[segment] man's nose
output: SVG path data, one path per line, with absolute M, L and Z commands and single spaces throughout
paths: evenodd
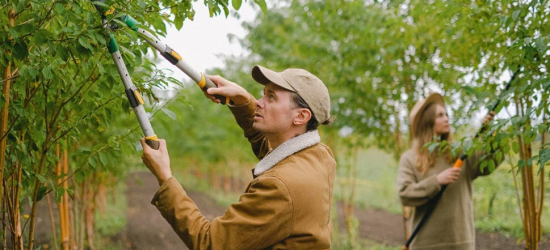
M 257 108 L 263 108 L 263 101 L 264 97 L 260 98 L 260 99 L 255 101 L 255 104 Z

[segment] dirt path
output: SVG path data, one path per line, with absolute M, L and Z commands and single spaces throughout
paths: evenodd
M 126 249 L 131 250 L 184 250 L 188 249 L 155 207 L 150 202 L 159 187 L 155 178 L 148 172 L 132 173 L 126 181 L 127 187 L 126 192 L 126 196 L 128 204 L 128 211 L 126 232 L 119 236 L 125 243 Z M 202 194 L 187 190 L 186 191 L 197 205 L 203 215 L 210 219 L 221 215 L 225 212 L 225 208 L 220 207 L 214 200 Z
M 158 184 L 152 175 L 148 173 L 134 173 L 127 179 L 127 198 L 129 210 L 127 219 L 128 225 L 123 237 L 126 243 L 127 249 L 137 250 L 172 249 L 187 249 L 158 211 L 149 202 L 158 188 Z M 395 215 L 381 210 L 356 208 L 355 213 L 360 222 L 359 231 L 360 238 L 366 238 L 398 248 L 404 243 L 403 236 L 402 219 L 400 215 Z M 490 234 L 477 232 L 476 237 L 477 250 L 490 250 L 494 249 L 505 250 L 521 250 L 525 247 L 516 244 L 516 239 L 507 238 L 497 233 Z M 218 206 L 213 199 L 199 193 L 187 191 L 204 215 L 210 219 L 223 214 L 226 208 Z M 341 229 L 344 229 L 342 209 L 338 207 L 338 215 Z M 539 249 L 550 249 L 550 243 L 547 239 Z
M 400 247 L 404 242 L 404 237 L 402 216 L 389 213 L 385 211 L 374 209 L 367 209 L 367 210 L 355 208 L 354 212 L 359 221 L 359 237 L 369 239 L 392 246 Z M 498 233 L 485 233 L 478 231 L 476 233 L 476 249 L 479 250 L 521 250 L 525 249 L 523 244 L 517 245 L 517 239 L 512 238 L 508 238 Z M 339 228 L 345 231 L 344 217 L 340 203 L 338 209 Z M 546 240 L 540 243 L 539 249 L 550 249 L 550 241 Z
M 126 198 L 128 205 L 126 230 L 109 238 L 126 250 L 184 250 L 188 249 L 174 232 L 158 211 L 150 202 L 158 188 L 158 184 L 153 175 L 147 172 L 131 173 L 126 182 Z M 355 213 L 360 223 L 359 230 L 359 237 L 369 239 L 400 249 L 404 241 L 403 236 L 402 219 L 400 215 L 396 215 L 380 210 L 355 208 Z M 485 233 L 477 232 L 476 237 L 477 250 L 490 250 L 494 249 L 505 250 L 519 250 L 526 249 L 521 245 L 516 244 L 516 239 L 507 238 L 497 233 Z M 36 246 L 41 246 L 45 249 L 54 249 L 47 244 L 51 241 L 51 228 L 47 202 L 39 202 L 36 229 Z M 224 213 L 227 208 L 219 206 L 211 197 L 189 190 L 188 193 L 198 206 L 202 214 L 211 219 Z M 342 209 L 338 205 L 337 210 L 340 232 L 344 232 L 344 227 Z M 538 249 L 550 249 L 550 240 L 546 239 Z M 53 206 L 55 220 L 57 220 L 57 208 L 54 202 Z

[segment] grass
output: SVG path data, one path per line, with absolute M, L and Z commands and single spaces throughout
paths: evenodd
M 518 238 L 523 237 L 523 229 L 519 205 L 510 165 L 505 162 L 491 175 L 476 179 L 474 183 L 474 215 L 476 227 L 485 232 L 499 232 L 507 236 Z M 398 198 L 396 189 L 397 163 L 389 153 L 373 148 L 367 150 L 363 150 L 358 153 L 357 191 L 354 201 L 357 205 L 363 208 L 376 208 L 385 210 L 395 214 L 401 214 L 401 204 Z M 345 169 L 340 167 L 337 172 L 334 195 L 335 199 L 342 199 L 342 193 L 348 193 L 346 185 L 348 181 Z M 544 211 L 550 211 L 550 185 L 547 179 L 545 203 L 542 215 L 543 232 L 550 232 L 550 213 Z
M 521 220 L 520 203 L 518 200 L 515 187 L 514 188 L 513 174 L 509 165 L 504 164 L 489 176 L 477 179 L 474 183 L 474 203 L 476 227 L 481 230 L 487 232 L 499 231 L 505 235 L 517 238 L 523 237 L 523 228 Z M 545 193 L 546 195 L 541 221 L 543 228 L 543 232 L 550 233 L 550 214 L 546 211 L 550 211 L 549 197 L 550 193 L 550 189 L 547 181 Z M 521 194 L 521 184 L 518 176 L 519 191 Z
M 107 250 L 124 249 L 123 242 L 117 242 L 112 240 L 113 236 L 115 236 L 119 233 L 124 231 L 127 223 L 126 217 L 127 205 L 125 194 L 125 187 L 124 182 L 119 182 L 116 187 L 112 189 L 115 192 L 107 194 L 107 201 L 104 213 L 95 212 L 95 226 L 96 234 L 94 242 L 96 249 L 105 249 Z
M 356 193 L 354 203 L 363 208 L 376 208 L 385 210 L 395 214 L 402 213 L 401 204 L 397 196 L 396 182 L 397 174 L 397 164 L 391 155 L 378 149 L 361 150 L 358 154 L 358 168 L 356 186 Z M 337 168 L 337 175 L 334 188 L 334 199 L 341 200 L 345 194 L 349 193 L 349 178 L 346 173 L 346 169 L 340 165 Z
M 509 237 L 522 238 L 523 232 L 519 204 L 517 197 L 512 174 L 509 165 L 504 164 L 489 176 L 478 178 L 474 183 L 474 215 L 476 227 L 485 232 L 499 232 Z M 397 170 L 397 162 L 389 153 L 372 148 L 365 150 L 361 150 L 358 154 L 358 165 L 356 187 L 355 204 L 363 209 L 372 208 L 381 209 L 396 214 L 401 214 L 402 209 L 397 194 L 396 186 Z M 238 200 L 240 193 L 229 194 L 212 190 L 205 181 L 198 180 L 190 176 L 178 175 L 178 179 L 185 183 L 187 188 L 206 193 L 217 201 L 221 206 L 226 207 Z M 345 168 L 340 165 L 337 168 L 334 190 L 334 200 L 341 200 L 349 194 L 349 185 L 350 179 Z M 342 235 L 334 235 L 333 238 L 336 249 L 349 249 Z M 550 232 L 550 213 L 543 211 L 542 218 L 543 232 Z M 371 242 L 359 242 L 362 246 L 369 245 L 368 249 L 391 249 L 381 245 L 375 245 Z M 550 188 L 546 188 L 546 194 L 544 211 L 550 211 Z M 545 186 L 550 187 L 547 180 Z

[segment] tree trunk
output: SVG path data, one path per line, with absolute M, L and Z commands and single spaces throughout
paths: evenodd
M 537 213 L 534 183 L 532 163 L 530 165 L 528 160 L 532 157 L 532 147 L 531 143 L 525 143 L 525 142 L 521 133 L 518 137 L 520 148 L 520 159 L 522 159 L 524 163 L 521 169 L 521 175 L 523 196 L 522 203 L 524 215 L 523 220 L 524 231 L 525 237 L 526 249 L 531 250 L 538 250 L 539 232 L 538 228 L 540 228 L 540 218 Z M 525 116 L 523 103 L 519 102 L 516 102 L 517 109 L 520 116 Z M 526 123 L 530 124 L 530 119 L 527 119 Z
M 14 219 L 15 239 L 16 249 L 24 250 L 24 246 L 22 230 L 21 215 L 19 211 L 20 211 L 20 204 L 19 200 L 21 188 L 21 185 L 16 185 L 15 189 L 17 189 L 13 198 L 14 202 L 14 210 L 13 208 Z M 17 177 L 17 184 L 21 183 L 22 173 L 22 166 L 20 166 L 16 161 Z
M 55 225 L 55 221 L 53 212 L 52 205 L 50 197 L 50 193 L 46 195 L 49 210 L 50 220 L 52 229 L 53 243 L 54 247 L 55 245 L 55 250 L 57 250 L 59 249 L 57 243 L 57 237 Z
M 345 219 L 348 238 L 348 242 L 353 250 L 356 248 L 356 234 L 357 234 L 354 221 L 354 201 L 356 190 L 357 168 L 357 155 L 359 146 L 354 146 L 351 150 L 351 155 L 350 159 L 352 159 L 349 165 L 348 171 L 349 189 L 350 190 L 349 195 L 346 200 L 343 201 L 343 210 Z
M 85 212 L 86 229 L 87 241 L 88 247 L 93 250 L 95 249 L 94 244 L 94 192 L 90 189 L 88 189 L 86 193 L 87 193 L 86 198 L 90 203 L 86 205 Z
M 2 237 L 3 250 L 7 250 L 7 239 L 6 228 L 6 224 L 4 223 L 2 223 L 2 230 L 0 233 L 0 237 Z M 2 221 L 6 221 L 6 212 L 4 211 L 5 207 L 7 211 L 7 205 L 5 205 L 5 202 L 0 202 L 0 212 L 2 217 Z M 0 194 L 0 197 L 4 196 L 2 195 L 4 194 Z M 0 183 L 0 187 L 1 186 L 4 184 Z
M 34 186 L 33 194 L 32 199 L 32 208 L 30 216 L 29 238 L 28 242 L 29 240 L 28 250 L 33 250 L 34 237 L 35 229 L 35 224 L 37 208 L 37 202 L 38 192 L 42 184 L 38 178 L 36 178 Z M 38 174 L 41 175 L 44 167 L 47 153 L 48 150 L 46 146 L 47 141 L 50 139 L 50 135 L 47 134 L 46 137 L 43 147 L 41 159 L 38 168 Z
M 3 182 L 4 178 L 5 158 L 7 136 L 5 136 L 7 132 L 8 109 L 10 98 L 9 94 L 10 90 L 11 80 L 6 80 L 11 78 L 11 62 L 8 62 L 7 66 L 4 70 L 3 81 L 4 79 L 3 94 L 5 101 L 4 106 L 1 111 L 0 131 L 0 135 L 2 139 L 0 141 L 0 182 Z M 10 25 L 14 27 L 15 17 L 15 12 L 12 8 L 8 13 L 8 17 Z M 0 204 L 2 204 L 2 199 L 4 194 L 3 185 L 4 184 L 0 183 Z M 7 55 L 11 55 L 11 51 L 7 51 Z

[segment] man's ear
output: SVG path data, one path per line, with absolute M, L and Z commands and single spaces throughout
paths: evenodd
M 310 110 L 306 108 L 302 108 L 295 111 L 297 111 L 298 112 L 293 121 L 294 125 L 298 125 L 307 124 L 312 117 L 312 114 Z

